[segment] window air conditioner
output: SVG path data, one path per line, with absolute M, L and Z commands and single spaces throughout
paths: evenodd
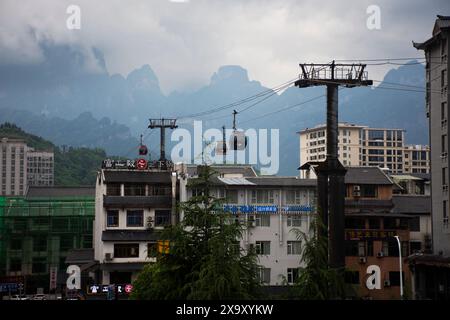
M 111 261 L 112 260 L 112 256 L 111 253 L 105 253 L 105 261 Z

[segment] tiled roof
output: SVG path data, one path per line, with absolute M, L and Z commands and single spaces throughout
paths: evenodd
M 372 167 L 367 166 L 363 167 L 346 167 L 347 171 L 345 178 L 345 184 L 364 184 L 387 185 L 392 185 L 393 181 L 378 167 Z
M 430 196 L 420 195 L 395 195 L 391 198 L 394 204 L 394 212 L 398 213 L 411 214 L 431 214 L 431 200 Z

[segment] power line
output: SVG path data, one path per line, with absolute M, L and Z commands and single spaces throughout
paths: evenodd
M 229 104 L 214 108 L 210 110 L 206 110 L 201 112 L 190 114 L 179 117 L 178 118 L 178 119 L 182 119 L 201 116 L 209 114 L 240 105 L 254 100 L 262 96 L 273 93 L 273 91 L 278 91 L 282 89 L 286 86 L 293 84 L 297 79 L 298 78 L 294 78 L 294 79 L 288 81 L 282 84 L 270 89 L 265 90 L 249 97 L 239 100 Z

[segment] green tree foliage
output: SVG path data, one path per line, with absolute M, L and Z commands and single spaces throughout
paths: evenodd
M 162 238 L 170 240 L 170 249 L 168 254 L 159 254 L 156 263 L 148 264 L 140 274 L 134 283 L 132 298 L 137 299 L 190 299 L 197 300 L 220 299 L 251 299 L 259 297 L 260 284 L 257 275 L 257 256 L 253 249 L 244 251 L 239 245 L 238 239 L 242 236 L 243 225 L 222 210 L 223 199 L 217 199 L 210 194 L 211 184 L 214 174 L 208 166 L 203 166 L 199 173 L 199 178 L 190 180 L 188 187 L 194 189 L 197 195 L 192 197 L 189 201 L 181 204 L 180 208 L 184 215 L 184 219 L 177 226 L 172 226 L 163 232 Z
M 94 185 L 97 171 L 99 170 L 102 162 L 106 157 L 106 153 L 103 149 L 75 148 L 69 147 L 59 148 L 52 143 L 38 136 L 30 134 L 13 124 L 6 122 L 0 126 L 0 138 L 4 137 L 21 139 L 25 141 L 28 146 L 40 151 L 54 151 L 54 165 L 55 185 L 62 186 L 67 186 Z
M 299 269 L 299 275 L 291 292 L 293 298 L 305 300 L 324 300 L 345 298 L 350 288 L 346 285 L 344 277 L 344 270 L 338 270 L 328 267 L 328 249 L 327 247 L 328 239 L 324 230 L 324 226 L 319 217 L 315 216 L 312 220 L 309 233 L 304 233 L 299 230 L 295 230 L 298 239 L 304 243 L 301 260 L 306 267 Z

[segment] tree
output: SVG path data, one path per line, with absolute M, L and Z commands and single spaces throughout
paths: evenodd
M 333 269 L 328 267 L 328 239 L 322 223 L 319 216 L 315 216 L 312 220 L 309 233 L 304 233 L 299 230 L 295 230 L 298 239 L 304 243 L 301 260 L 306 267 L 299 269 L 299 275 L 295 282 L 291 297 L 304 300 L 326 300 L 340 298 L 344 298 L 351 288 L 345 284 L 344 271 Z
M 199 171 L 199 178 L 189 180 L 188 188 L 195 190 L 195 196 L 179 206 L 180 211 L 185 215 L 178 225 L 168 227 L 163 233 L 161 238 L 169 240 L 169 253 L 158 253 L 157 260 L 154 264 L 148 264 L 138 276 L 135 282 L 131 299 L 191 299 L 198 300 L 219 299 L 251 299 L 259 297 L 260 286 L 257 273 L 257 256 L 253 249 L 243 250 L 239 244 L 239 240 L 242 236 L 243 224 L 229 214 L 223 212 L 224 199 L 218 199 L 211 195 L 212 180 L 215 174 L 209 166 L 200 166 Z

